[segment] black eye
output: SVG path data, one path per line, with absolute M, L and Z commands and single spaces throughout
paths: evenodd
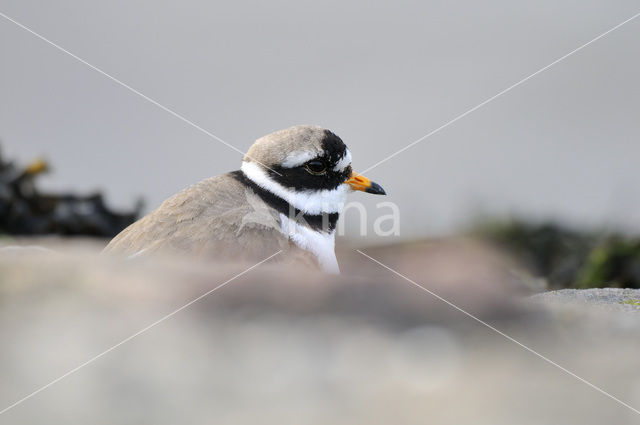
M 326 170 L 326 165 L 324 161 L 320 160 L 311 160 L 305 164 L 305 166 L 308 171 L 313 174 L 323 174 Z

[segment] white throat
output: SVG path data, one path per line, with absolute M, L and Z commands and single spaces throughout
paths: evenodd
M 335 231 L 329 233 L 316 231 L 308 227 L 298 223 L 294 220 L 290 220 L 286 215 L 281 213 L 280 215 L 281 227 L 281 231 L 288 236 L 291 241 L 295 243 L 298 247 L 314 254 L 322 270 L 327 273 L 339 274 L 340 272 L 335 252 Z
M 339 213 L 343 207 L 350 189 L 348 185 L 344 184 L 333 190 L 314 190 L 296 191 L 285 187 L 270 178 L 264 170 L 254 163 L 244 161 L 241 168 L 245 176 L 259 186 L 286 201 L 297 209 L 307 214 L 317 215 L 323 213 Z M 301 249 L 311 252 L 317 259 L 322 270 L 328 273 L 339 274 L 339 268 L 335 253 L 335 231 L 328 232 L 318 231 L 292 220 L 284 214 L 280 214 L 281 230 L 289 239 Z
M 259 186 L 286 201 L 297 209 L 307 214 L 311 214 L 315 215 L 323 213 L 339 213 L 345 204 L 347 195 L 351 188 L 346 184 L 342 184 L 338 188 L 331 190 L 311 190 L 297 191 L 285 187 L 270 178 L 264 170 L 256 163 L 244 161 L 242 165 L 241 169 L 245 176 Z

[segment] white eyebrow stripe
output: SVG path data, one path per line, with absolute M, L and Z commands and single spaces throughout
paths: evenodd
M 333 169 L 335 171 L 342 171 L 346 169 L 351 163 L 352 161 L 352 157 L 350 151 L 346 148 L 344 156 L 341 158 Z
M 313 151 L 296 151 L 298 152 L 293 152 L 287 155 L 286 159 L 281 163 L 282 167 L 287 168 L 294 168 L 302 165 L 310 160 L 315 158 L 321 155 L 321 153 Z

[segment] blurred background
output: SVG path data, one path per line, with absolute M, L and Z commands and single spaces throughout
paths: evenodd
M 323 125 L 339 134 L 353 151 L 355 169 L 363 170 L 637 13 L 637 1 L 589 1 L 559 0 L 525 3 L 502 0 L 485 2 L 401 1 L 389 6 L 367 2 L 257 1 L 115 2 L 1 0 L 0 11 L 206 129 L 244 152 L 258 136 L 300 123 Z M 636 54 L 640 23 L 631 22 L 403 153 L 366 173 L 384 187 L 402 211 L 401 238 L 457 233 L 479 214 L 502 217 L 509 214 L 582 226 L 634 231 L 640 230 L 640 186 L 638 182 L 640 83 L 640 57 Z M 24 162 L 44 156 L 56 171 L 41 182 L 44 188 L 83 192 L 102 189 L 110 205 L 131 210 L 139 197 L 144 197 L 146 212 L 180 189 L 200 179 L 239 168 L 241 156 L 4 19 L 0 21 L 0 137 L 4 154 Z M 389 213 L 374 208 L 379 198 L 355 195 L 373 215 Z M 358 225 L 346 223 L 348 239 L 358 241 Z
M 152 1 L 103 3 L 66 0 L 54 3 L 2 0 L 0 11 L 244 151 L 263 134 L 303 122 L 331 128 L 352 148 L 355 170 L 364 170 L 636 14 L 635 1 L 604 2 L 544 1 L 529 5 L 503 1 L 482 2 L 404 1 L 385 6 L 359 2 L 186 2 Z M 366 172 L 369 177 L 383 185 L 400 211 L 399 235 L 379 237 L 372 230 L 376 218 L 390 211 L 376 206 L 382 199 L 355 193 L 350 199 L 366 204 L 366 235 L 360 235 L 359 213 L 347 212 L 341 244 L 361 246 L 472 233 L 507 247 L 536 275 L 551 277 L 556 287 L 582 285 L 640 286 L 640 211 L 639 158 L 640 60 L 636 52 L 640 23 L 632 21 L 395 157 Z M 52 233 L 109 237 L 177 191 L 201 179 L 239 168 L 242 156 L 3 18 L 0 22 L 0 94 L 0 149 L 14 169 L 3 174 L 30 186 L 20 191 L 66 194 L 67 204 L 54 208 L 55 199 L 39 200 L 37 208 L 55 217 L 55 223 L 24 222 L 24 208 L 8 207 L 18 225 L 3 226 L 6 233 Z
M 240 155 L 0 16 L 0 341 L 0 423 L 191 423 L 381 423 L 567 424 L 636 423 L 640 411 L 639 322 L 640 289 L 640 144 L 639 17 L 365 174 L 388 191 L 386 199 L 352 194 L 368 211 L 366 236 L 359 235 L 358 214 L 346 213 L 346 233 L 336 245 L 343 276 L 332 277 L 265 264 L 174 315 L 170 313 L 247 269 L 239 264 L 204 264 L 177 258 L 119 260 L 98 255 L 107 239 L 187 185 L 240 167 Z M 362 1 L 113 1 L 109 2 L 0 0 L 1 12 L 244 151 L 263 134 L 299 123 L 323 125 L 341 136 L 353 152 L 354 169 L 362 171 L 640 12 L 637 1 L 400 1 L 385 5 Z M 391 200 L 400 208 L 400 234 L 381 238 L 372 231 L 376 217 L 390 213 L 376 204 Z M 413 285 L 353 250 L 354 246 L 415 281 Z M 479 319 L 475 320 L 429 294 L 430 290 Z M 545 356 L 580 377 L 571 376 L 539 356 Z M 532 348 L 528 352 L 495 329 Z

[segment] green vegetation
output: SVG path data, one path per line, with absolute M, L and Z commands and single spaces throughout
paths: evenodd
M 534 223 L 517 219 L 506 221 L 489 221 L 476 226 L 473 233 L 481 238 L 497 245 L 515 256 L 533 275 L 546 277 L 552 289 L 569 288 L 617 287 L 626 288 L 640 288 L 640 238 L 600 232 L 583 232 L 570 229 L 555 223 Z
M 601 287 L 605 282 L 608 286 L 615 287 L 623 287 L 640 288 L 640 239 L 624 239 L 619 236 L 613 236 L 599 244 L 592 250 L 580 272 L 577 282 L 577 287 L 584 288 Z

